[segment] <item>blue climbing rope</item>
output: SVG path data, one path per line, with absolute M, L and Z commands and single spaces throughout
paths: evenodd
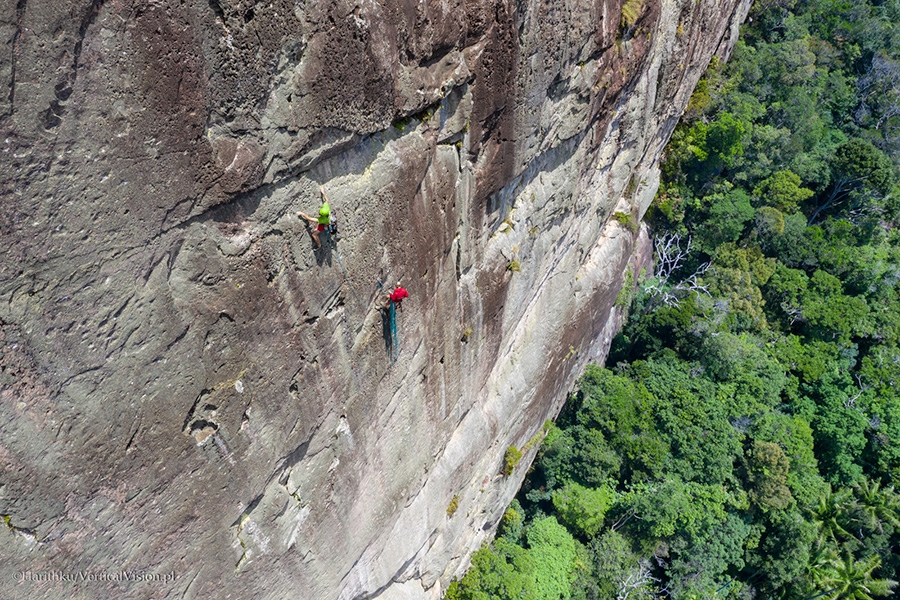
M 391 364 L 396 361 L 399 355 L 399 342 L 397 328 L 396 309 L 396 305 L 394 301 L 390 299 L 389 304 L 389 323 L 391 343 L 390 354 L 390 360 Z
M 399 343 L 397 327 L 396 310 L 396 305 L 393 300 L 389 300 L 388 313 L 388 326 L 385 333 L 389 356 L 390 364 L 392 364 L 399 358 Z M 350 281 L 348 274 L 336 249 L 336 245 L 332 244 L 332 249 L 344 276 L 344 278 L 360 306 L 361 306 L 365 312 L 377 304 L 373 303 L 368 305 L 364 304 Z M 378 280 L 378 289 L 383 290 L 383 283 Z

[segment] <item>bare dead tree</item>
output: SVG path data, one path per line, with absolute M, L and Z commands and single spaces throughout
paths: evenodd
M 681 249 L 681 235 L 673 233 L 667 233 L 660 237 L 654 238 L 654 248 L 657 259 L 654 276 L 663 281 L 668 281 L 674 272 L 678 270 L 689 255 L 692 247 L 692 239 L 688 237 L 685 249 Z
M 698 267 L 693 274 L 676 283 L 672 282 L 673 277 L 684 264 L 691 252 L 692 241 L 689 236 L 683 249 L 680 234 L 667 233 L 654 239 L 654 244 L 656 256 L 656 265 L 653 278 L 654 282 L 645 289 L 653 299 L 667 306 L 675 306 L 685 297 L 693 293 L 704 293 L 709 295 L 708 285 L 700 283 L 700 277 L 710 268 L 711 263 L 707 262 Z
M 844 408 L 851 408 L 861 412 L 863 412 L 855 405 L 857 400 L 868 390 L 871 389 L 871 386 L 863 384 L 861 378 L 860 374 L 854 374 L 854 378 L 856 379 L 859 389 L 859 391 L 853 396 L 844 401 Z
M 857 120 L 861 121 L 864 116 L 878 116 L 874 128 L 880 130 L 891 119 L 900 115 L 900 62 L 896 61 L 881 53 L 876 53 L 868 72 L 857 81 L 858 95 L 861 102 L 858 112 Z M 868 102 L 874 102 L 877 106 L 877 112 L 870 106 Z
M 854 177 L 856 178 L 845 177 L 838 180 L 834 183 L 831 193 L 827 199 L 821 204 L 816 209 L 812 215 L 808 220 L 807 226 L 811 226 L 822 211 L 834 206 L 842 204 L 850 195 L 850 193 L 867 181 L 867 176 Z
M 882 139 L 873 142 L 895 161 L 900 160 L 900 61 L 880 52 L 875 54 L 867 72 L 857 80 L 857 107 L 853 114 L 854 122 L 865 128 L 871 127 L 882 134 Z
M 625 524 L 632 518 L 636 518 L 640 520 L 641 518 L 636 515 L 634 508 L 629 508 L 627 512 L 618 519 L 611 527 L 611 531 L 616 531 Z
M 780 307 L 784 310 L 789 319 L 790 326 L 793 327 L 796 322 L 806 322 L 806 318 L 803 314 L 801 308 L 793 305 L 786 301 L 780 302 Z
M 640 598 L 646 598 L 653 599 L 657 597 L 659 579 L 655 578 L 651 575 L 651 566 L 648 560 L 644 559 L 639 561 L 637 568 L 631 571 L 624 580 L 619 583 L 616 600 L 628 600 Z

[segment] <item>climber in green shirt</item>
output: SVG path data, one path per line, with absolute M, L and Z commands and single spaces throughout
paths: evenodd
M 298 212 L 298 216 L 304 219 L 315 226 L 312 232 L 312 236 L 317 248 L 321 248 L 321 242 L 319 233 L 327 231 L 331 222 L 329 201 L 324 191 L 323 185 L 319 187 L 323 199 L 323 203 L 319 210 L 319 214 L 318 218 L 314 218 L 302 212 Z

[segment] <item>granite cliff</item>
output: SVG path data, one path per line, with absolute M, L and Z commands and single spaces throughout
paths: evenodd
M 603 359 L 617 321 L 614 301 L 629 268 L 636 272 L 647 259 L 647 240 L 636 225 L 655 193 L 659 155 L 704 68 L 715 53 L 728 54 L 750 0 L 520 0 L 385 1 L 247 0 L 21 0 L 0 6 L 3 39 L 0 156 L 0 465 L 0 598 L 436 598 L 494 527 L 532 459 L 544 420 L 554 417 L 586 362 Z M 297 211 L 315 212 L 323 184 L 343 231 L 335 247 L 316 252 Z M 386 349 L 382 316 L 370 304 L 399 279 L 412 294 L 397 317 L 399 352 L 394 361 Z M 509 445 L 525 451 L 511 477 L 500 474 Z

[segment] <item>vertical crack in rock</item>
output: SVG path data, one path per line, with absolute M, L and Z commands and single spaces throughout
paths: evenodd
M 235 573 L 238 573 L 245 562 L 249 562 L 253 557 L 254 551 L 250 544 L 251 541 L 258 541 L 262 551 L 265 552 L 268 548 L 269 541 L 265 534 L 261 532 L 256 522 L 252 520 L 251 515 L 263 500 L 265 493 L 261 493 L 251 501 L 247 508 L 231 526 L 236 527 L 235 540 L 242 550 L 242 553 L 235 565 Z
M 130 436 L 125 446 L 124 451 L 126 454 L 130 452 L 135 439 L 141 427 L 143 419 L 141 415 L 139 417 L 133 431 Z
M 310 445 L 324 420 L 314 427 L 308 435 L 306 440 L 296 447 L 289 453 L 276 462 L 276 467 L 269 481 L 275 479 L 285 486 L 292 469 L 298 464 L 306 458 Z M 292 432 L 296 429 L 296 424 L 295 427 Z
M 9 103 L 9 110 L 7 114 L 11 115 L 14 113 L 15 105 L 16 68 L 18 53 L 17 43 L 21 32 L 21 23 L 24 17 L 27 5 L 27 0 L 18 0 L 16 7 L 16 29 L 11 41 L 10 76 L 10 88 L 8 97 Z
M 265 495 L 265 493 L 263 492 L 254 497 L 241 514 L 236 521 L 232 522 L 232 527 L 241 527 L 243 519 L 250 517 L 254 510 L 259 506 Z

